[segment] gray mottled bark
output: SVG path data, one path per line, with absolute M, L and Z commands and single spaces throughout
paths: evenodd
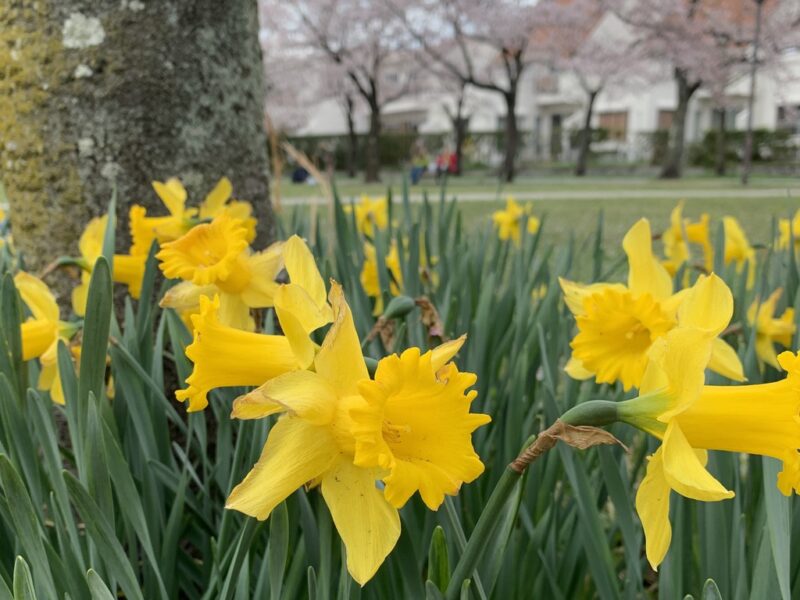
M 267 142 L 263 124 L 263 84 L 255 0 L 38 0 L 0 0 L 0 174 L 11 203 L 11 220 L 17 245 L 24 251 L 31 268 L 39 268 L 59 254 L 76 254 L 79 233 L 89 218 L 105 211 L 115 183 L 120 203 L 120 249 L 126 249 L 128 203 L 143 203 L 151 214 L 167 214 L 149 182 L 179 176 L 189 191 L 189 205 L 197 205 L 223 174 L 232 179 L 235 197 L 252 201 L 260 221 L 258 248 L 273 237 L 273 219 L 269 200 Z

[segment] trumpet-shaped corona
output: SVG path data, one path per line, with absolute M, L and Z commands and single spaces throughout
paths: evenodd
M 630 229 L 623 241 L 623 247 L 628 257 L 629 269 L 627 285 L 602 283 L 583 285 L 562 279 L 560 281 L 567 306 L 575 316 L 578 332 L 571 342 L 573 353 L 566 367 L 567 374 L 578 379 L 584 379 L 594 376 L 599 383 L 621 382 L 625 390 L 640 386 L 648 361 L 648 351 L 658 339 L 680 324 L 681 307 L 689 292 L 685 289 L 673 294 L 672 280 L 667 270 L 653 255 L 649 222 L 643 218 Z M 743 368 L 735 351 L 720 338 L 712 343 L 713 355 L 709 365 L 711 369 L 729 378 L 740 381 L 744 379 Z
M 314 360 L 314 371 L 297 371 L 280 376 L 235 401 L 232 417 L 249 419 L 282 414 L 270 432 L 259 461 L 241 483 L 231 493 L 225 506 L 264 520 L 279 503 L 303 485 L 318 485 L 346 548 L 348 571 L 363 586 L 375 573 L 399 539 L 400 527 L 398 508 L 419 488 L 427 504 L 439 506 L 442 493 L 455 493 L 463 481 L 477 477 L 483 469 L 468 440 L 472 431 L 488 419 L 483 415 L 467 415 L 472 395 L 463 391 L 474 382 L 474 375 L 458 373 L 454 366 L 446 364 L 464 341 L 448 344 L 421 356 L 418 350 L 383 359 L 378 366 L 381 381 L 370 382 L 353 321 L 339 284 L 332 284 L 329 300 L 333 308 L 333 324 Z M 388 448 L 391 457 L 384 461 L 378 458 L 384 451 L 375 447 Z M 415 376 L 418 380 L 397 380 Z
M 367 195 L 362 195 L 359 202 L 354 205 L 348 205 L 344 207 L 345 212 L 354 214 L 355 221 L 357 229 L 364 235 L 370 238 L 374 237 L 375 229 L 384 230 L 388 227 L 388 201 L 387 197 L 372 198 Z

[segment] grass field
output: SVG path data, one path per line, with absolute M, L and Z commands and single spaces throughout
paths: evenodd
M 740 219 L 753 244 L 762 244 L 772 237 L 773 221 L 793 215 L 800 206 L 800 178 L 756 176 L 747 188 L 743 188 L 736 177 L 723 178 L 694 176 L 675 181 L 640 178 L 594 177 L 584 179 L 552 177 L 522 177 L 512 184 L 498 188 L 496 177 L 470 175 L 447 183 L 447 197 L 463 198 L 459 203 L 466 226 L 471 228 L 489 226 L 491 214 L 503 206 L 507 194 L 517 195 L 519 201 L 532 202 L 534 213 L 546 222 L 544 233 L 553 242 L 565 241 L 572 234 L 579 240 L 594 233 L 598 214 L 602 211 L 604 215 L 604 238 L 607 244 L 617 245 L 627 229 L 639 218 L 646 217 L 652 221 L 654 232 L 658 233 L 668 225 L 670 212 L 678 200 L 685 199 L 684 216 L 695 220 L 705 211 L 713 217 L 731 215 Z M 337 190 L 345 203 L 363 193 L 383 195 L 390 186 L 398 197 L 402 184 L 401 173 L 389 173 L 383 183 L 366 185 L 359 180 L 344 179 L 337 182 Z M 319 187 L 285 184 L 281 190 L 288 203 L 297 203 L 286 210 L 310 210 L 305 204 L 319 198 Z M 432 180 L 410 189 L 412 194 L 426 194 L 433 200 L 439 199 L 440 189 Z M 521 199 L 527 194 L 541 194 L 544 198 L 531 201 Z M 750 192 L 764 195 L 757 197 L 735 197 Z M 707 195 L 700 198 L 683 195 L 693 192 Z M 642 193 L 640 197 L 631 196 L 633 191 Z M 558 198 L 548 198 L 547 194 L 558 194 Z M 602 196 L 586 198 L 587 194 Z M 617 192 L 625 198 L 614 197 Z
M 520 176 L 511 184 L 499 184 L 496 175 L 486 172 L 465 175 L 457 178 L 450 178 L 447 183 L 448 191 L 455 194 L 464 193 L 481 193 L 495 195 L 532 192 L 573 191 L 583 191 L 587 190 L 606 191 L 639 189 L 643 191 L 656 190 L 685 190 L 689 189 L 716 190 L 740 190 L 742 187 L 737 176 L 718 177 L 702 175 L 690 175 L 678 180 L 664 180 L 653 177 L 590 176 L 583 178 L 556 176 Z M 358 196 L 363 193 L 374 195 L 385 193 L 388 186 L 400 190 L 405 174 L 400 172 L 385 172 L 380 183 L 367 185 L 361 178 L 336 177 L 336 185 L 342 197 Z M 800 178 L 755 175 L 750 182 L 749 188 L 784 190 L 793 188 L 800 189 Z M 304 184 L 292 184 L 286 177 L 282 184 L 282 195 L 286 198 L 301 198 L 318 194 L 318 187 Z M 416 186 L 411 187 L 411 193 L 439 194 L 439 184 L 431 177 L 426 177 Z

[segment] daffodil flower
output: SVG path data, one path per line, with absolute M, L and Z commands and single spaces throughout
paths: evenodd
M 282 258 L 291 282 L 274 286 L 273 298 L 275 310 L 284 335 L 268 335 L 237 329 L 224 322 L 220 315 L 221 299 L 219 295 L 199 297 L 199 312 L 191 317 L 194 334 L 194 341 L 186 350 L 187 357 L 194 363 L 193 372 L 187 379 L 187 388 L 176 392 L 176 399 L 189 402 L 188 412 L 203 410 L 208 404 L 207 395 L 210 390 L 221 387 L 238 386 L 257 386 L 283 373 L 308 368 L 312 363 L 318 348 L 310 338 L 310 333 L 332 321 L 332 311 L 327 302 L 325 286 L 310 250 L 298 236 L 293 236 L 281 246 Z
M 749 266 L 747 284 L 747 288 L 751 289 L 755 283 L 756 267 L 756 260 L 755 251 L 750 244 L 744 231 L 737 219 L 731 216 L 724 216 L 723 221 L 725 239 L 724 252 L 724 261 L 726 265 L 733 263 L 736 264 L 737 273 L 741 273 L 747 264 Z
M 800 245 L 800 210 L 798 210 L 792 219 L 781 218 L 778 223 L 779 231 L 778 249 L 788 249 L 790 245 L 790 241 L 793 237 L 796 250 Z
M 673 209 L 670 216 L 670 227 L 663 232 L 662 237 L 666 259 L 662 262 L 671 276 L 675 275 L 682 265 L 690 260 L 691 256 L 684 229 L 684 220 L 682 214 L 684 203 L 682 200 Z
M 59 338 L 67 343 L 77 330 L 77 325 L 59 320 L 59 309 L 54 296 L 45 283 L 36 277 L 26 272 L 18 272 L 13 279 L 22 300 L 33 316 L 21 324 L 22 356 L 24 361 L 40 358 L 41 370 L 37 386 L 38 390 L 49 391 L 53 401 L 61 405 L 65 402 L 58 369 L 57 350 Z
M 132 240 L 131 255 L 147 254 L 153 241 L 157 240 L 160 244 L 176 240 L 185 234 L 200 221 L 210 220 L 222 213 L 241 220 L 248 232 L 248 244 L 255 239 L 256 220 L 252 216 L 252 207 L 248 202 L 232 200 L 232 185 L 228 178 L 223 176 L 197 209 L 186 207 L 187 192 L 180 180 L 172 178 L 165 182 L 153 181 L 152 186 L 170 214 L 164 216 L 152 217 L 147 216 L 147 209 L 140 205 L 132 205 L 129 214 L 130 229 Z
M 796 329 L 793 308 L 786 308 L 781 317 L 775 318 L 776 305 L 782 294 L 782 289 L 778 288 L 761 304 L 757 300 L 750 305 L 747 315 L 749 324 L 756 329 L 756 336 L 755 347 L 757 358 L 761 364 L 766 363 L 777 369 L 781 369 L 775 348 L 775 342 L 784 347 L 789 347 Z
M 214 218 L 213 222 L 197 225 L 182 237 L 172 242 L 165 243 L 157 255 L 161 269 L 167 278 L 184 280 L 169 290 L 161 302 L 161 306 L 173 308 L 180 311 L 195 310 L 199 307 L 200 296 L 220 296 L 220 319 L 222 323 L 241 329 L 252 331 L 255 323 L 250 315 L 250 308 L 272 307 L 277 286 L 274 280 L 283 264 L 281 243 L 273 244 L 263 252 L 251 253 L 248 246 L 248 231 L 242 220 L 223 214 Z
M 374 299 L 373 315 L 382 315 L 384 308 L 383 296 L 380 284 L 376 247 L 370 243 L 364 243 L 364 254 L 365 260 L 360 275 L 360 281 L 366 294 Z M 390 292 L 393 297 L 401 294 L 403 280 L 398 249 L 396 241 L 392 240 L 389 252 L 385 257 L 385 267 L 388 271 L 390 278 Z
M 797 417 L 800 406 L 800 358 L 789 352 L 779 355 L 778 362 L 790 373 L 785 380 L 773 383 L 743 386 L 704 386 L 704 372 L 710 360 L 714 338 L 727 326 L 733 311 L 733 300 L 730 291 L 721 279 L 712 275 L 699 279 L 680 308 L 681 325 L 657 340 L 650 350 L 648 367 L 639 389 L 639 397 L 618 404 L 619 419 L 646 431 L 662 440 L 662 445 L 649 459 L 646 474 L 637 492 L 636 506 L 646 534 L 646 556 L 655 569 L 662 561 L 670 545 L 669 501 L 672 490 L 690 499 L 717 502 L 734 496 L 705 469 L 707 449 L 775 457 L 784 462 L 776 484 L 782 493 L 788 495 L 800 489 L 800 421 Z
M 492 219 L 498 230 L 498 236 L 500 240 L 512 240 L 517 247 L 521 241 L 521 234 L 520 229 L 523 218 L 528 214 L 526 226 L 528 233 L 533 234 L 539 230 L 540 224 L 540 220 L 529 212 L 529 206 L 524 208 L 515 201 L 513 197 L 509 196 L 506 202 L 506 206 L 504 210 L 496 211 L 492 214 Z
M 97 259 L 102 254 L 103 242 L 109 216 L 105 215 L 91 220 L 86 227 L 79 240 L 79 249 L 81 256 L 79 260 L 82 269 L 81 282 L 72 292 L 72 301 L 73 309 L 77 315 L 81 316 L 85 314 L 89 286 L 92 270 Z M 114 254 L 113 259 L 113 269 L 112 280 L 126 285 L 132 298 L 139 299 L 145 269 L 146 255 L 128 255 Z
M 680 321 L 679 309 L 686 295 L 687 289 L 674 293 L 672 279 L 666 269 L 653 255 L 650 225 L 646 219 L 642 219 L 629 230 L 623 241 L 623 247 L 628 257 L 629 269 L 627 285 L 604 283 L 584 285 L 560 279 L 567 306 L 575 316 L 578 332 L 571 344 L 573 353 L 565 369 L 572 378 L 586 379 L 594 375 L 598 383 L 613 383 L 620 380 L 626 391 L 641 384 L 648 361 L 648 352 L 655 341 L 676 327 Z M 744 378 L 742 365 L 735 351 L 720 338 L 712 343 L 713 351 L 709 368 L 727 377 L 741 382 Z
M 710 234 L 710 216 L 705 212 L 698 221 L 692 222 L 686 221 L 685 228 L 687 239 L 690 243 L 698 244 L 703 248 L 704 264 L 704 268 L 708 274 L 713 270 L 713 262 L 714 252 Z
M 270 432 L 259 461 L 241 483 L 230 493 L 226 506 L 259 519 L 266 519 L 275 507 L 301 486 L 319 487 L 346 548 L 348 571 L 363 586 L 374 574 L 396 544 L 400 533 L 398 509 L 418 490 L 428 507 L 438 508 L 446 494 L 456 494 L 461 484 L 475 479 L 484 469 L 471 444 L 471 432 L 488 421 L 488 416 L 469 414 L 469 405 L 475 392 L 464 393 L 476 378 L 447 364 L 463 343 L 462 339 L 421 355 L 417 348 L 380 360 L 374 381 L 370 381 L 352 316 L 339 285 L 334 283 L 329 296 L 333 311 L 333 324 L 314 360 L 314 369 L 283 374 L 234 402 L 232 417 L 250 419 L 282 414 Z
M 367 195 L 362 195 L 359 203 L 352 205 L 346 205 L 344 208 L 345 212 L 350 214 L 354 213 L 356 226 L 359 231 L 364 235 L 370 238 L 374 237 L 375 227 L 379 230 L 385 230 L 388 225 L 388 201 L 386 197 L 372 198 Z

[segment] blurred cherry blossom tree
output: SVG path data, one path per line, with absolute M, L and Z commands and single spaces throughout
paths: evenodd
M 520 137 L 516 111 L 521 77 L 531 62 L 529 50 L 530 37 L 535 20 L 535 4 L 526 0 L 382 0 L 393 10 L 417 45 L 430 59 L 445 69 L 461 83 L 501 94 L 506 107 L 504 130 L 505 152 L 502 169 L 502 178 L 507 181 L 513 181 Z
M 661 173 L 662 178 L 675 178 L 681 176 L 684 150 L 687 112 L 690 100 L 701 85 L 720 96 L 734 77 L 740 76 L 752 53 L 756 6 L 753 0 L 730 1 L 722 0 L 638 0 L 632 3 L 620 0 L 615 7 L 617 14 L 633 27 L 640 42 L 640 49 L 649 59 L 669 65 L 672 69 L 677 91 L 676 109 L 673 116 L 670 144 Z M 796 0 L 772 0 L 773 5 L 764 19 L 764 43 L 757 63 L 762 67 L 774 62 L 796 29 Z
M 573 74 L 585 95 L 585 104 L 583 124 L 579 139 L 579 150 L 575 171 L 576 176 L 586 175 L 591 144 L 592 122 L 595 100 L 605 88 L 623 81 L 642 77 L 645 66 L 638 48 L 639 42 L 628 27 L 620 26 L 619 20 L 608 10 L 607 3 L 601 0 L 546 0 L 537 5 L 539 18 L 532 32 L 531 53 L 535 60 L 559 72 Z
M 409 93 L 413 88 L 419 68 L 416 62 L 406 54 L 404 42 L 407 38 L 394 13 L 381 2 L 365 0 L 302 0 L 298 1 L 262 0 L 262 13 L 266 15 L 266 26 L 280 29 L 284 38 L 307 52 L 306 61 L 318 60 L 324 75 L 322 82 L 328 91 L 333 81 L 341 95 L 351 127 L 351 141 L 355 135 L 352 113 L 357 94 L 369 111 L 369 124 L 365 150 L 365 181 L 379 181 L 380 157 L 381 111 L 387 104 Z

